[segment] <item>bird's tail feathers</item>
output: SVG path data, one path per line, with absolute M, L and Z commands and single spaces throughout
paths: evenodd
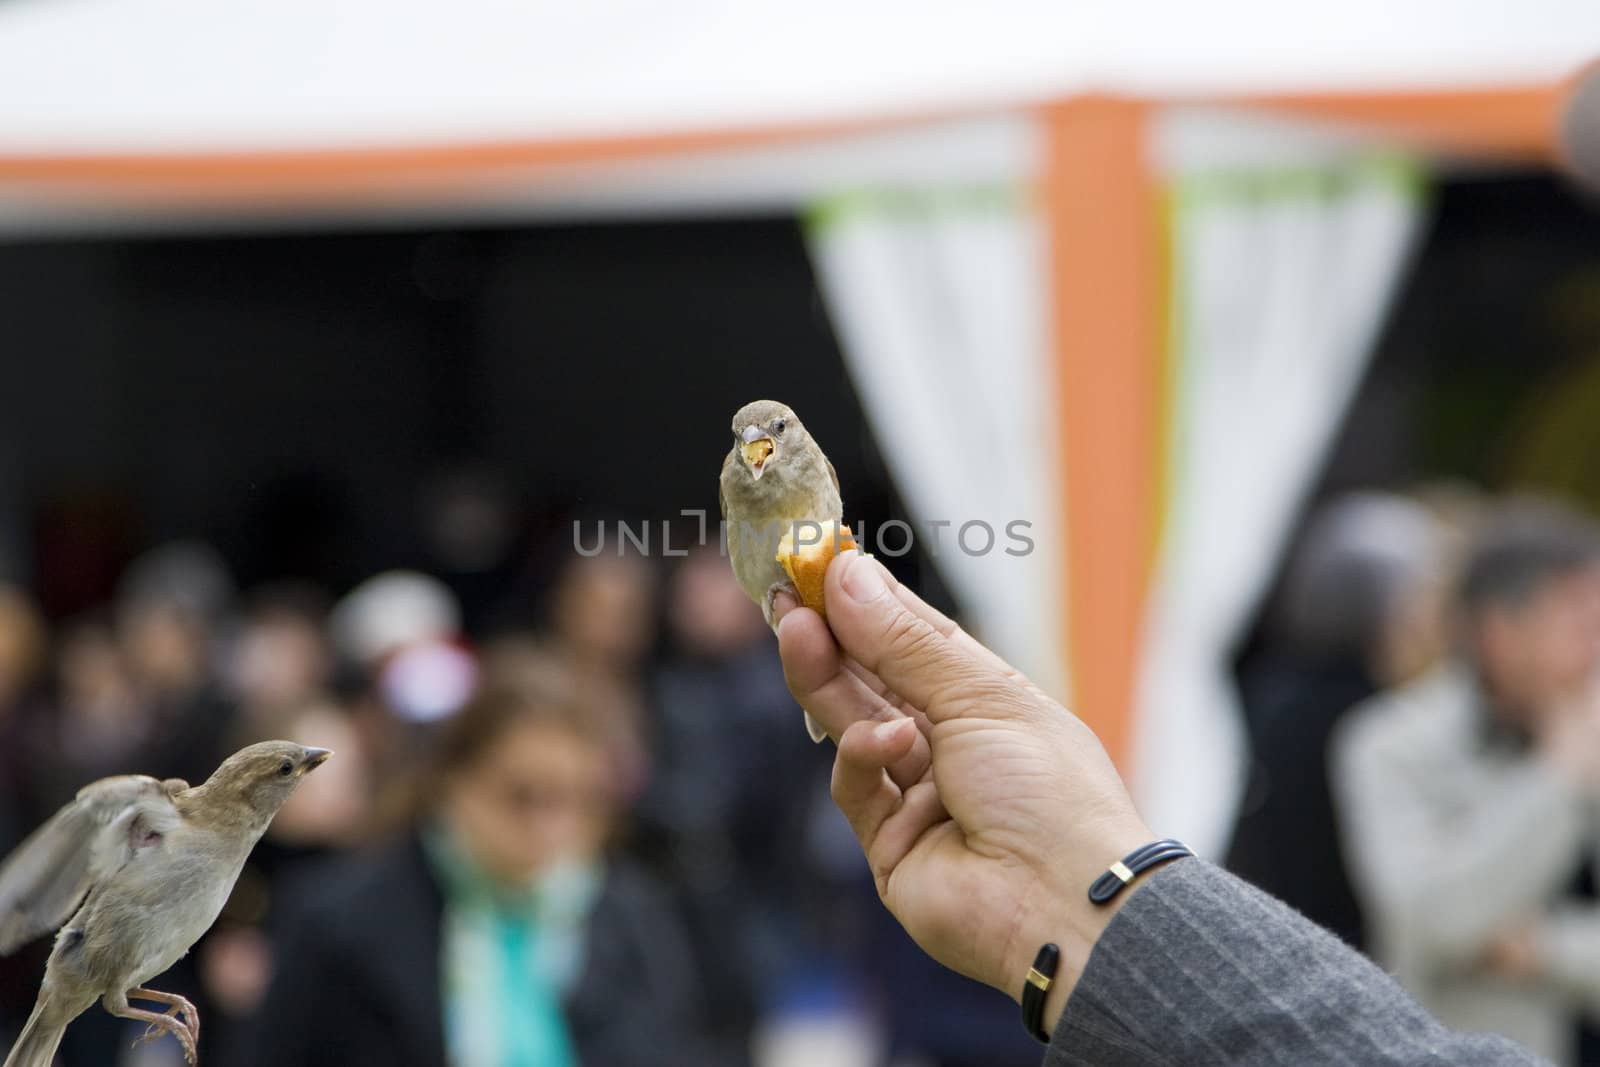
M 65 1025 L 45 1020 L 45 1000 L 42 996 L 35 1006 L 22 1032 L 5 1061 L 3 1067 L 50 1067 L 65 1030 Z

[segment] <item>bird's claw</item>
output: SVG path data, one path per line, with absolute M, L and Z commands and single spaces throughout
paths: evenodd
M 144 1034 L 137 1038 L 130 1047 L 135 1048 L 142 1044 L 156 1039 L 166 1033 L 171 1033 L 179 1041 L 186 1063 L 193 1067 L 197 1064 L 197 1053 L 194 1041 L 188 1030 L 180 1025 L 175 1026 L 170 1029 L 152 1024 Z
M 763 613 L 769 626 L 776 630 L 775 605 L 775 597 L 781 592 L 789 594 L 798 604 L 799 600 L 798 592 L 792 581 L 782 580 L 771 584 L 766 591 L 762 604 Z
M 197 1020 L 191 1020 L 188 1015 L 181 1007 L 176 1006 L 162 1015 L 161 1020 L 149 1024 L 143 1034 L 134 1040 L 131 1047 L 136 1048 L 140 1045 L 157 1039 L 165 1034 L 171 1033 L 180 1043 L 186 1062 L 192 1067 L 197 1063 L 197 1047 L 198 1041 Z

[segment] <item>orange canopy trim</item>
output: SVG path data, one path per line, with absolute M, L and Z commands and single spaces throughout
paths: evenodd
M 598 164 L 831 137 L 992 112 L 946 111 L 857 121 L 552 140 L 273 150 L 33 154 L 0 152 L 0 183 L 58 196 L 139 200 L 197 196 L 220 200 L 247 200 L 269 195 L 295 197 L 378 190 L 423 191 L 468 187 L 503 174 L 582 164 Z M 1388 93 L 1346 93 L 1150 101 L 1145 104 L 1206 103 L 1268 109 L 1375 130 L 1423 148 L 1470 154 L 1556 160 L 1559 112 L 1572 82 L 1564 80 L 1542 85 L 1456 91 L 1443 90 Z M 1016 109 L 1051 116 L 1072 105 L 1073 100 L 1020 103 Z

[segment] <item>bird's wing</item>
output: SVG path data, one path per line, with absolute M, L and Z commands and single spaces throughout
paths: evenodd
M 829 458 L 824 455 L 823 460 L 829 474 L 836 495 L 840 494 L 840 482 L 833 464 Z
M 722 481 L 726 478 L 731 465 L 736 462 L 735 450 L 731 450 L 725 459 L 719 474 L 719 489 L 718 494 L 720 518 L 724 521 L 728 521 L 728 505 L 725 486 Z
M 722 460 L 722 474 L 717 474 L 717 510 L 722 513 L 722 523 L 729 523 L 725 544 L 728 551 L 728 562 L 733 565 L 733 574 L 739 574 L 739 538 L 733 528 L 733 520 L 728 513 L 728 486 L 722 484 L 729 471 L 738 460 L 735 450 L 728 453 L 728 458 Z
M 163 783 L 152 778 L 132 775 L 106 778 L 85 787 L 0 864 L 0 955 L 5 955 L 42 934 L 58 928 L 69 919 L 93 884 L 123 865 L 138 845 L 151 843 L 178 823 L 179 816 Z

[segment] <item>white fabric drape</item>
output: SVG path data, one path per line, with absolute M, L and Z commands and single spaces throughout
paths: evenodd
M 1422 212 L 1414 169 L 1393 159 L 1344 159 L 1289 168 L 1258 164 L 1237 172 L 1179 172 L 1172 179 L 1172 400 L 1163 533 L 1148 613 L 1134 732 L 1134 786 L 1143 814 L 1160 833 L 1178 836 L 1205 854 L 1224 847 L 1242 776 L 1243 730 L 1228 659 L 1273 570 L 1289 526 L 1367 362 L 1388 303 L 1405 268 Z
M 1063 693 L 1061 495 L 1054 423 L 1054 375 L 1047 336 L 1048 250 L 1041 215 L 1021 186 L 885 190 L 840 196 L 816 207 L 807 230 L 814 269 L 857 392 L 908 509 L 919 543 L 933 547 L 933 523 L 940 523 L 934 561 L 964 610 L 967 625 L 1050 692 Z M 980 522 L 994 532 L 994 546 L 980 555 L 989 538 L 982 526 L 967 527 L 964 546 L 958 541 L 964 524 Z M 1031 550 L 1007 534 L 1008 523 L 1029 523 L 1016 529 L 1033 542 Z M 884 531 L 891 550 L 900 545 L 899 532 Z M 849 486 L 845 486 L 846 517 L 851 519 Z

